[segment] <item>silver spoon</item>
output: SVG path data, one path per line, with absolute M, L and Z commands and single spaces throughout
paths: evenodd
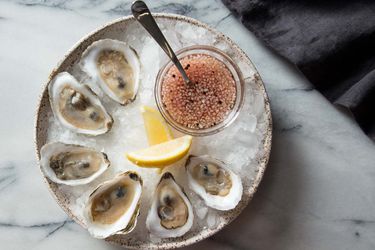
M 181 74 L 186 84 L 190 84 L 190 81 L 180 62 L 173 51 L 171 47 L 162 33 L 160 29 L 156 23 L 150 11 L 147 6 L 143 1 L 138 0 L 132 3 L 131 8 L 133 15 L 139 23 L 143 26 L 159 45 L 164 51 L 175 65 Z

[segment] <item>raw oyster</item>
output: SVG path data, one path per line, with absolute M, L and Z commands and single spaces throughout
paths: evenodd
M 66 144 L 58 142 L 55 142 L 44 145 L 41 149 L 41 167 L 46 176 L 52 181 L 56 183 L 74 186 L 86 184 L 92 181 L 104 172 L 109 167 L 110 163 L 105 153 L 99 152 L 93 149 L 77 145 Z
M 89 197 L 88 201 L 85 207 L 84 214 L 85 219 L 88 230 L 91 235 L 97 238 L 105 238 L 115 234 L 126 234 L 132 231 L 136 225 L 137 218 L 139 214 L 140 199 L 142 191 L 142 179 L 137 173 L 129 171 L 118 175 L 114 178 L 99 185 Z
M 150 232 L 152 234 L 161 238 L 179 237 L 189 231 L 193 223 L 193 212 L 191 204 L 181 187 L 176 183 L 174 178 L 171 173 L 167 172 L 162 175 L 162 177 L 155 191 L 152 204 L 146 220 L 146 226 Z
M 93 135 L 97 135 L 105 133 L 112 127 L 113 121 L 112 117 L 107 112 L 98 98 L 90 88 L 83 84 L 81 84 L 70 74 L 66 72 L 62 72 L 57 75 L 50 83 L 48 88 L 50 101 L 53 113 L 58 120 L 66 127 L 78 133 Z
M 223 162 L 206 155 L 202 156 L 189 156 L 189 157 L 186 163 L 186 169 L 190 188 L 202 198 L 208 206 L 218 210 L 229 210 L 235 208 L 241 199 L 242 198 L 243 186 L 240 177 L 231 171 L 227 165 Z
M 129 47 L 126 43 L 116 40 L 108 39 L 104 39 L 95 42 L 87 48 L 82 57 L 81 63 L 81 67 L 102 90 L 106 94 L 115 101 L 123 105 L 134 100 L 137 92 L 139 83 L 140 65 L 138 57 L 134 50 Z

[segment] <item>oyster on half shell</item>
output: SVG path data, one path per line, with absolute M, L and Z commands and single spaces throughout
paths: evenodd
M 190 188 L 202 198 L 208 206 L 218 210 L 229 210 L 235 208 L 241 199 L 243 190 L 242 182 L 240 177 L 230 170 L 229 166 L 223 162 L 207 155 L 199 156 L 194 156 L 190 155 L 186 163 L 186 169 Z
M 41 148 L 41 167 L 46 176 L 52 181 L 56 183 L 73 186 L 86 184 L 92 181 L 102 174 L 109 166 L 110 164 L 106 154 L 98 151 L 94 149 L 76 145 L 60 143 L 61 142 L 55 142 L 53 143 L 48 143 Z
M 112 127 L 113 121 L 112 117 L 107 112 L 96 95 L 88 86 L 79 83 L 72 75 L 67 72 L 63 72 L 58 74 L 55 78 L 53 78 L 48 87 L 50 102 L 54 115 L 61 123 L 61 124 L 75 132 L 90 135 L 97 135 L 105 133 Z
M 112 99 L 120 104 L 124 105 L 134 100 L 138 90 L 140 69 L 140 63 L 137 55 L 134 50 L 125 43 L 117 40 L 108 39 L 104 39 L 95 42 L 88 47 L 83 54 L 80 64 L 82 69 L 103 91 L 107 95 Z
M 142 192 L 142 185 L 143 185 L 141 177 L 135 172 L 128 171 L 118 175 L 112 179 L 101 184 L 91 193 L 84 209 L 84 218 L 90 234 L 97 238 L 105 238 L 115 234 L 126 234 L 132 231 L 136 224 L 139 213 L 140 199 Z
M 166 171 L 162 176 L 155 191 L 152 204 L 146 220 L 146 226 L 150 232 L 152 234 L 162 238 L 178 237 L 183 235 L 189 231 L 193 223 L 193 217 L 194 217 L 191 203 L 182 189 L 176 182 L 172 174 Z

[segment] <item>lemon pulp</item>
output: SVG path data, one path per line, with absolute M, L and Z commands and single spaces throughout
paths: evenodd
M 181 159 L 188 153 L 192 143 L 192 136 L 186 135 L 181 137 L 162 143 L 151 146 L 147 148 L 132 152 L 131 152 L 126 155 L 129 160 L 135 164 L 139 166 L 146 167 L 157 167 L 161 168 L 165 166 L 169 165 Z
M 172 139 L 174 139 L 173 138 L 172 134 L 166 122 L 161 115 L 157 110 L 151 107 L 147 106 L 142 106 L 141 109 L 142 117 L 143 115 L 144 124 L 148 140 L 150 146 L 166 142 Z

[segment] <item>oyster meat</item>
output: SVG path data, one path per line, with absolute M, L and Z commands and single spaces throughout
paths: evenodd
M 93 149 L 77 145 L 66 144 L 58 142 L 55 142 L 44 145 L 41 150 L 41 167 L 46 176 L 52 181 L 56 183 L 74 186 L 86 184 L 92 181 L 104 172 L 109 167 L 110 163 L 105 153 L 99 152 Z
M 115 234 L 125 234 L 130 232 L 134 229 L 139 213 L 140 199 L 142 191 L 142 179 L 137 173 L 129 171 L 118 175 L 114 178 L 99 185 L 89 197 L 88 201 L 85 207 L 84 214 L 85 219 L 88 230 L 91 235 L 97 238 L 105 238 Z
M 137 92 L 139 83 L 140 65 L 138 57 L 134 50 L 125 43 L 117 40 L 108 39 L 104 39 L 95 42 L 87 48 L 83 54 L 81 62 L 80 62 L 82 70 L 86 72 L 91 78 L 111 99 L 123 105 L 134 100 Z
M 160 181 L 155 191 L 152 204 L 146 220 L 146 226 L 150 232 L 152 234 L 162 238 L 178 237 L 183 235 L 190 230 L 193 223 L 193 210 L 190 202 L 183 190 L 176 182 L 172 174 L 166 171 L 162 176 Z
M 231 171 L 227 165 L 223 162 L 206 155 L 202 156 L 189 156 L 189 157 L 186 163 L 186 169 L 190 188 L 202 198 L 208 206 L 218 210 L 229 210 L 235 208 L 241 199 L 242 198 L 243 186 L 240 177 Z
M 60 121 L 64 126 L 78 133 L 93 135 L 97 135 L 105 133 L 112 127 L 113 121 L 112 117 L 107 112 L 94 92 L 90 88 L 83 84 L 81 84 L 70 74 L 66 72 L 62 72 L 57 75 L 50 83 L 48 87 L 51 106 L 56 119 Z

